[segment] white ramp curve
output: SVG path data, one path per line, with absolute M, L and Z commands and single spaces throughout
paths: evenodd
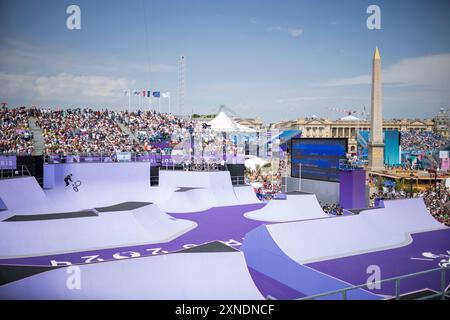
M 261 202 L 257 197 L 253 187 L 251 186 L 246 185 L 244 186 L 235 186 L 234 189 L 235 194 L 240 204 L 252 204 L 261 203 Z
M 160 208 L 167 212 L 180 213 L 186 213 L 203 211 L 213 207 L 230 206 L 242 204 L 237 198 L 232 185 L 229 171 L 215 171 L 211 172 L 193 171 L 179 171 L 161 170 L 159 173 L 159 188 L 168 190 L 169 189 L 177 188 L 178 190 L 172 192 L 170 196 L 167 200 L 163 201 L 158 200 L 156 202 Z
M 1 213 L 1 217 L 5 217 L 14 212 L 26 210 L 31 215 L 33 212 L 41 210 L 50 206 L 49 202 L 44 192 L 34 177 L 16 177 L 18 178 L 0 179 L 0 197 L 8 210 Z
M 411 233 L 431 231 L 447 228 L 433 218 L 426 208 L 422 198 L 412 199 L 385 201 L 385 208 L 362 211 L 359 215 L 352 215 L 326 219 L 319 219 L 267 225 L 267 229 L 275 242 L 282 251 L 295 261 L 303 264 L 376 251 L 390 249 L 407 245 L 412 241 Z
M 196 227 L 198 225 L 193 221 L 182 219 L 175 219 L 163 212 L 153 203 L 140 208 L 127 211 L 105 212 L 101 213 L 97 216 L 88 216 L 84 217 L 25 221 L 0 221 L 0 259 L 33 256 L 37 256 L 109 248 L 145 244 L 168 242 Z
M 52 299 L 100 299 L 113 300 L 117 299 L 188 300 L 260 300 L 264 299 L 254 283 L 249 272 L 242 252 L 199 252 L 195 253 L 180 253 L 121 260 L 83 265 L 79 266 L 82 277 L 82 290 L 68 290 L 66 284 L 68 275 L 66 267 L 41 273 L 27 278 L 6 284 L 0 287 L 0 299 L 28 299 L 33 300 Z
M 279 200 L 273 199 L 267 203 L 264 207 L 258 210 L 248 212 L 244 214 L 246 218 L 259 221 L 272 222 L 287 222 L 330 217 L 322 209 L 315 195 L 313 194 L 288 194 L 286 200 Z

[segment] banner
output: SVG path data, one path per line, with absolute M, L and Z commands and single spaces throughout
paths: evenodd
M 439 158 L 441 159 L 445 159 L 449 158 L 449 151 L 439 151 Z
M 116 153 L 117 162 L 130 162 L 131 160 L 131 153 L 129 152 L 120 152 Z
M 16 169 L 16 163 L 17 161 L 16 156 L 0 156 L 0 168 L 1 170 L 6 169 Z

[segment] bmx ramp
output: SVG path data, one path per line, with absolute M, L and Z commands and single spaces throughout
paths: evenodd
M 7 214 L 24 209 L 36 211 L 48 207 L 48 200 L 44 192 L 34 177 L 18 177 L 0 180 L 0 197 L 9 212 L 1 212 L 3 217 L 5 213 Z
M 247 212 L 244 216 L 249 219 L 268 222 L 285 222 L 323 218 L 330 217 L 322 209 L 315 195 L 313 194 L 288 194 L 286 200 L 277 200 L 273 199 L 265 206 L 261 209 L 254 211 Z
M 166 190 L 171 193 L 167 200 L 156 202 L 160 208 L 167 212 L 179 213 L 196 212 L 203 211 L 215 207 L 229 206 L 241 204 L 236 197 L 231 181 L 230 173 L 227 171 L 201 172 L 160 170 L 159 175 L 159 188 Z M 177 191 L 171 192 L 176 187 Z
M 261 203 L 261 202 L 257 197 L 252 186 L 235 186 L 234 189 L 235 194 L 240 204 L 250 204 Z
M 47 167 L 46 171 L 53 173 L 48 175 L 54 180 L 51 184 L 53 188 L 45 191 L 48 197 L 61 210 L 79 210 L 97 206 L 105 206 L 114 204 L 119 202 L 136 201 L 155 202 L 156 198 L 167 197 L 166 193 L 159 192 L 158 188 L 150 188 L 150 163 L 130 162 L 132 163 L 81 163 L 59 164 L 46 165 Z M 68 174 L 72 174 L 73 183 L 80 180 L 81 184 L 78 188 L 78 192 L 75 192 L 72 186 L 65 187 L 64 179 Z
M 122 211 L 117 211 L 113 209 L 104 208 L 97 214 L 95 210 L 79 212 L 78 217 L 74 217 L 74 213 L 53 214 L 53 220 L 51 214 L 24 216 L 17 215 L 5 221 L 0 222 L 0 258 L 26 257 L 82 251 L 144 244 L 168 242 L 196 227 L 196 223 L 192 221 L 173 218 L 163 212 L 154 204 L 149 204 L 132 210 Z
M 216 206 L 218 206 L 216 201 L 212 195 L 211 190 L 202 188 L 194 188 L 186 190 L 177 190 L 172 193 L 168 200 L 161 203 L 157 205 L 165 212 L 180 213 L 184 213 L 204 211 Z
M 358 215 L 326 219 L 319 219 L 286 223 L 263 225 L 248 233 L 241 248 L 245 254 L 248 265 L 252 268 L 277 280 L 307 295 L 311 295 L 348 287 L 349 283 L 340 280 L 317 271 L 305 265 L 316 262 L 402 247 L 409 245 L 412 241 L 411 233 L 416 233 L 437 230 L 448 229 L 429 215 L 422 198 L 402 200 L 386 201 L 384 208 L 363 211 Z M 363 290 L 356 290 L 348 297 L 355 299 L 368 299 L 372 295 Z
M 157 256 L 143 257 L 83 265 L 79 266 L 80 278 L 80 289 L 69 290 L 67 286 L 68 278 L 77 271 L 67 267 L 46 271 L 0 285 L 0 299 L 5 300 L 29 299 L 33 300 L 44 299 L 104 299 L 113 300 L 117 299 L 188 300 L 260 300 L 264 298 L 255 285 L 247 268 L 242 252 L 228 250 L 221 252 L 216 252 L 200 251 L 189 251 Z M 8 268 L 14 272 L 14 265 Z

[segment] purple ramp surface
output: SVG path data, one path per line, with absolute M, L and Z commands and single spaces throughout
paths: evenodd
M 367 270 L 369 266 L 379 266 L 381 273 L 381 279 L 385 279 L 413 273 L 445 266 L 450 266 L 450 228 L 441 230 L 412 234 L 413 242 L 410 244 L 400 248 L 358 255 L 308 264 L 309 267 L 355 285 L 363 284 L 367 281 L 368 275 Z M 440 291 L 440 273 L 433 273 L 435 274 L 423 275 L 408 279 L 402 280 L 400 287 L 402 294 L 426 288 Z M 394 295 L 394 282 L 383 283 L 379 289 L 373 289 L 374 293 L 386 295 Z M 447 270 L 446 283 L 447 287 L 450 282 L 450 270 Z
M 320 219 L 268 225 L 267 228 L 274 241 L 281 249 L 287 255 L 293 260 L 304 264 L 346 256 L 388 249 L 407 245 L 412 241 L 410 234 L 419 232 L 445 229 L 446 227 L 436 221 L 426 209 L 422 198 L 401 200 L 385 201 L 385 208 L 363 211 L 358 215 L 324 219 Z
M 132 256 L 151 256 L 180 250 L 197 245 L 216 240 L 220 241 L 236 248 L 239 248 L 246 233 L 260 225 L 261 222 L 249 220 L 242 216 L 246 211 L 260 209 L 264 204 L 254 204 L 252 205 L 245 205 L 213 208 L 203 212 L 184 214 L 170 214 L 173 218 L 193 221 L 198 224 L 196 228 L 168 242 L 129 246 L 118 246 L 114 248 L 106 249 L 100 249 L 62 254 L 54 254 L 45 256 L 13 259 L 1 259 L 0 263 L 5 264 L 36 265 L 55 265 L 78 264 L 85 263 L 90 259 L 93 261 L 104 261 L 108 260 L 121 259 Z
M 349 287 L 349 284 L 341 280 L 320 272 L 309 267 L 296 262 L 282 252 L 273 240 L 266 227 L 263 225 L 250 232 L 246 235 L 242 249 L 249 267 L 307 296 L 313 295 Z M 357 289 L 348 293 L 348 299 L 356 299 L 375 300 L 380 299 L 380 297 L 365 290 L 361 289 Z M 341 299 L 340 295 L 327 296 L 327 299 Z

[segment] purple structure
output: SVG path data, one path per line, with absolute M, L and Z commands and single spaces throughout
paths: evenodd
M 341 170 L 339 174 L 340 180 L 340 188 L 339 203 L 342 208 L 347 209 L 366 208 L 365 195 L 365 170 L 359 169 L 355 170 Z
M 16 156 L 0 156 L 0 170 L 7 169 L 16 169 Z

